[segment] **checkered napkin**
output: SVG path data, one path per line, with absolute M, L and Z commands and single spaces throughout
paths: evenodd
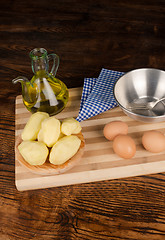
M 113 108 L 117 106 L 117 104 L 114 98 L 113 93 L 113 88 L 115 83 L 118 78 L 124 74 L 123 72 L 119 72 L 106 69 L 103 68 L 98 78 L 86 78 L 84 79 L 84 83 L 79 112 L 78 117 L 75 119 L 80 122 L 87 119 Z

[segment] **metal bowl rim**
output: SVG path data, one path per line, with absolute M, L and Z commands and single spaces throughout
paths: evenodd
M 113 95 L 116 101 L 120 107 L 122 109 L 130 114 L 132 114 L 133 115 L 141 118 L 154 119 L 152 120 L 157 119 L 161 119 L 165 117 L 165 113 L 164 115 L 156 116 L 154 117 L 153 115 L 152 117 L 150 116 L 141 115 L 136 113 L 134 113 L 123 106 L 122 105 L 117 99 L 115 95 L 115 87 L 118 81 L 123 77 L 128 74 L 132 72 L 143 70 L 155 70 L 160 71 L 165 73 L 165 71 L 160 69 L 152 68 L 139 68 L 141 69 L 137 69 L 131 70 L 127 72 L 117 79 L 117 80 L 114 85 L 113 90 Z

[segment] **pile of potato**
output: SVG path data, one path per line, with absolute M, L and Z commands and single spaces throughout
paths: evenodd
M 50 117 L 49 114 L 42 112 L 37 112 L 32 114 L 24 128 L 21 136 L 23 141 L 18 145 L 18 149 L 23 158 L 31 165 L 43 165 L 48 157 L 49 162 L 55 165 L 60 165 L 64 163 L 76 154 L 80 147 L 81 141 L 75 134 L 80 133 L 81 129 L 80 123 L 73 118 L 69 118 L 65 119 L 61 122 L 56 118 L 54 116 Z

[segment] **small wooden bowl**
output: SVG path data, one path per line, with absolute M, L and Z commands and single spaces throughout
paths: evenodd
M 18 145 L 22 142 L 22 139 L 20 135 L 17 137 L 16 138 L 15 147 L 15 151 L 16 159 L 25 167 L 30 171 L 36 174 L 45 175 L 52 175 L 59 174 L 63 173 L 67 171 L 73 167 L 78 163 L 82 156 L 84 152 L 85 142 L 84 143 L 84 138 L 82 132 L 78 133 L 80 134 L 74 134 L 81 140 L 81 144 L 79 149 L 75 155 L 63 164 L 61 165 L 57 165 L 51 164 L 47 158 L 46 162 L 42 165 L 31 165 L 23 158 L 18 149 Z M 49 155 L 48 156 L 49 158 Z

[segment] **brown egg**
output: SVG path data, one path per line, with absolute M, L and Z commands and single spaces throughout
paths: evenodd
M 121 157 L 126 159 L 130 159 L 131 158 L 135 155 L 136 151 L 136 146 L 134 141 L 130 136 L 121 134 L 117 136 L 116 136 L 113 142 L 113 149 L 116 154 Z
M 165 136 L 160 132 L 156 130 L 150 130 L 152 131 L 148 131 L 143 134 L 142 139 L 142 143 L 145 149 L 150 152 L 154 153 L 158 153 L 164 151 L 165 149 Z
M 103 133 L 106 139 L 111 140 L 113 140 L 117 135 L 122 134 L 127 134 L 128 132 L 128 126 L 125 122 L 119 121 L 113 121 L 109 123 L 104 126 Z

